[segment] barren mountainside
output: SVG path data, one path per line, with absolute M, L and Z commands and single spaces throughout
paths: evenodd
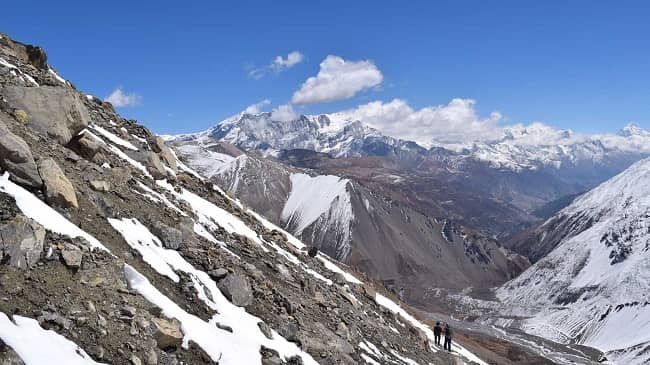
M 0 317 L 0 364 L 230 364 L 486 364 L 461 344 L 455 345 L 451 354 L 432 344 L 432 331 L 384 288 L 322 253 L 308 253 L 304 244 L 213 184 L 185 164 L 162 139 L 134 121 L 123 119 L 108 103 L 82 93 L 50 67 L 43 49 L 18 43 L 4 34 L 0 35 Z

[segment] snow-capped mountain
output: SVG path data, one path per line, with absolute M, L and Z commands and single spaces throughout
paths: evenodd
M 577 343 L 600 349 L 607 353 L 607 357 L 621 364 L 646 364 L 650 359 L 650 253 L 650 158 L 636 163 L 621 173 L 580 197 L 538 228 L 527 242 L 535 250 L 550 251 L 524 273 L 497 290 L 497 297 L 503 302 L 506 314 L 518 319 L 501 320 L 498 324 L 519 327 L 527 332 L 561 342 Z
M 485 162 L 496 168 L 515 170 L 558 169 L 594 165 L 616 164 L 621 159 L 637 159 L 650 154 L 650 133 L 634 124 L 629 124 L 616 134 L 579 135 L 570 130 L 559 130 L 537 123 L 527 126 L 518 125 L 504 128 L 502 138 L 493 141 L 459 144 L 439 143 L 433 140 L 432 147 L 426 148 L 414 142 L 401 140 L 384 135 L 379 131 L 366 125 L 361 121 L 344 119 L 339 113 L 316 115 L 300 115 L 291 120 L 275 120 L 271 112 L 254 114 L 243 113 L 224 120 L 208 130 L 188 137 L 206 136 L 225 141 L 247 150 L 259 150 L 273 154 L 280 150 L 305 149 L 327 153 L 335 157 L 366 156 L 446 156 L 457 164 L 464 159 L 470 158 Z

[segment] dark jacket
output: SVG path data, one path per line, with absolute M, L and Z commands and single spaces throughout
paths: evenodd
M 436 325 L 433 330 L 435 336 L 440 336 L 440 335 L 442 331 L 442 327 L 440 325 Z
M 445 327 L 444 332 L 445 337 L 450 338 L 452 338 L 453 333 L 450 327 Z

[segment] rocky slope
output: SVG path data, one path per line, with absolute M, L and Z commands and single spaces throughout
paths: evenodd
M 505 326 L 520 328 L 529 333 L 564 343 L 575 343 L 593 347 L 604 351 L 607 358 L 621 364 L 646 364 L 650 359 L 650 207 L 650 160 L 646 159 L 636 163 L 620 174 L 580 197 L 534 231 L 527 242 L 531 251 L 542 258 L 520 276 L 496 290 L 496 297 L 501 303 L 498 308 L 499 318 L 485 321 Z
M 171 143 L 188 164 L 229 192 L 241 197 L 243 201 L 270 220 L 333 257 L 364 272 L 398 291 L 411 302 L 431 303 L 433 298 L 429 293 L 440 291 L 456 292 L 469 286 L 483 288 L 498 285 L 514 277 L 529 265 L 528 260 L 503 248 L 496 241 L 448 220 L 431 218 L 408 206 L 395 201 L 357 181 L 289 166 L 271 158 L 265 158 L 254 153 L 245 153 L 224 142 L 206 137 L 200 145 L 192 141 L 175 141 Z
M 307 251 L 301 241 L 282 230 L 219 189 L 184 164 L 159 138 L 145 128 L 116 114 L 111 105 L 79 92 L 48 65 L 44 50 L 16 42 L 0 34 L 0 250 L 0 364 L 226 364 L 434 364 L 485 363 L 461 346 L 455 346 L 453 354 L 445 353 L 431 344 L 432 331 L 377 286 L 360 280 L 325 255 Z

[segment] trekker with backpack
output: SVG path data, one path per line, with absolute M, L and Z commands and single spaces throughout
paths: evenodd
M 448 323 L 446 323 L 444 329 L 444 337 L 445 335 L 444 344 L 444 349 L 450 351 L 451 351 L 451 347 L 452 337 L 453 334 L 451 329 Z

